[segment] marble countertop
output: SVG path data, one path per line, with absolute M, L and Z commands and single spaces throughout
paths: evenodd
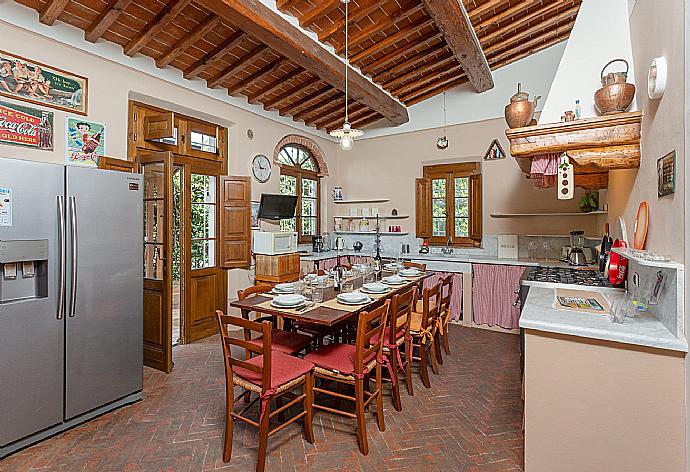
M 531 287 L 521 313 L 519 325 L 522 328 L 594 339 L 598 339 L 662 349 L 687 352 L 688 344 L 684 337 L 679 338 L 675 336 L 657 319 L 650 315 L 642 314 L 634 318 L 626 318 L 623 324 L 612 323 L 607 315 L 601 315 L 579 312 L 560 310 L 554 308 L 555 294 L 555 288 Z M 622 294 L 605 293 L 609 300 L 622 296 Z M 591 291 L 599 291 L 593 287 L 586 287 Z

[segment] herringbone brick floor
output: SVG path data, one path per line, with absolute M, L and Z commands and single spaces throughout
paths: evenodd
M 439 377 L 431 373 L 431 389 L 424 389 L 418 375 L 414 375 L 414 397 L 402 392 L 403 412 L 393 410 L 387 384 L 384 397 L 386 432 L 378 432 L 373 407 L 369 415 L 368 430 L 370 453 L 365 458 L 358 451 L 353 420 L 317 411 L 314 422 L 315 445 L 301 439 L 301 423 L 294 423 L 269 439 L 267 471 L 368 471 L 401 470 L 493 472 L 523 470 L 523 436 L 521 432 L 522 405 L 520 397 L 518 336 L 451 325 L 450 330 L 452 356 L 445 356 Z M 257 444 L 256 430 L 239 422 L 235 428 L 233 458 L 227 465 L 222 462 L 222 438 L 224 426 L 224 376 L 219 339 L 215 336 L 201 342 L 176 347 L 174 351 L 175 368 L 170 376 L 145 368 L 144 400 L 101 417 L 11 456 L 0 462 L 0 471 L 167 471 L 205 471 L 209 470 L 250 471 L 255 467 Z

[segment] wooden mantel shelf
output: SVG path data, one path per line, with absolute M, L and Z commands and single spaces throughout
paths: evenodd
M 566 152 L 574 167 L 576 185 L 588 188 L 606 188 L 609 170 L 618 169 L 638 168 L 640 161 L 640 142 L 642 111 L 637 111 L 584 119 L 568 122 L 546 124 L 506 130 L 506 135 L 510 142 L 510 151 L 524 173 L 529 175 L 532 157 L 546 154 Z

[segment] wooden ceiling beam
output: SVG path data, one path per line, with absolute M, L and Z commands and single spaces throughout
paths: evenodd
M 183 72 L 183 76 L 188 79 L 196 77 L 207 68 L 215 64 L 232 50 L 238 46 L 247 38 L 243 31 L 238 30 L 225 40 L 225 41 L 212 51 L 199 60 L 193 65 Z
M 376 82 L 381 82 L 385 78 L 399 74 L 428 60 L 434 55 L 447 50 L 447 45 L 444 43 L 438 44 L 433 47 L 426 49 L 401 62 L 390 68 L 386 69 L 371 78 Z
M 481 41 L 484 46 L 485 47 L 502 36 L 507 35 L 513 36 L 520 28 L 541 17 L 553 13 L 563 6 L 567 2 L 557 1 L 557 2 L 550 4 L 514 21 L 508 22 L 505 26 L 494 31 L 486 35 L 481 37 Z M 573 13 L 576 15 L 579 9 L 579 5 L 575 5 L 556 16 L 562 16 L 567 12 L 568 16 Z M 540 26 L 546 22 L 540 21 L 534 26 Z M 544 21 L 549 21 L 552 19 L 550 18 Z
M 497 69 L 511 63 L 529 56 L 568 39 L 570 32 L 569 30 L 566 32 L 547 40 L 544 43 L 534 46 L 534 40 L 527 47 L 509 51 L 509 53 L 504 53 L 499 56 L 489 58 L 493 68 Z M 545 40 L 542 36 L 539 40 Z
M 393 78 L 382 84 L 383 88 L 388 90 L 393 89 L 399 85 L 412 78 L 418 76 L 423 75 L 439 68 L 444 67 L 448 64 L 455 62 L 455 58 L 450 52 L 419 67 L 415 68 L 404 74 Z
M 386 4 L 390 0 L 373 0 L 373 2 L 366 6 L 361 6 L 355 9 L 353 8 L 350 9 L 349 18 L 350 26 L 369 15 Z M 327 28 L 317 34 L 320 42 L 328 42 L 333 35 L 339 32 L 344 32 L 345 24 L 344 13 L 342 17 Z
M 340 59 L 324 50 L 323 46 L 259 1 L 233 0 L 196 0 L 197 4 L 215 13 L 273 49 L 277 54 L 287 57 L 291 62 L 304 68 L 339 90 L 345 90 L 345 74 L 344 65 Z M 395 126 L 409 121 L 407 109 L 372 82 L 354 69 L 350 68 L 349 81 L 349 93 L 354 100 L 366 103 L 373 109 L 378 111 Z
M 369 39 L 373 36 L 403 20 L 404 20 L 412 16 L 418 12 L 424 9 L 424 3 L 420 3 L 412 8 L 407 8 L 405 6 L 396 12 L 393 16 L 384 18 L 384 21 L 370 25 L 349 38 L 349 47 L 352 48 Z M 336 54 L 341 55 L 344 53 L 344 43 L 336 49 Z
M 508 4 L 510 0 L 490 0 L 482 4 L 477 7 L 470 10 L 468 15 L 470 20 L 474 21 L 481 16 L 491 11 L 495 11 L 497 9 L 502 7 L 503 5 Z
M 465 72 L 475 91 L 479 93 L 492 89 L 494 84 L 490 67 L 465 9 L 460 0 L 424 0 L 427 10 L 439 29 L 443 33 L 447 43 Z
M 294 120 L 303 121 L 310 117 L 315 113 L 326 109 L 327 113 L 342 106 L 341 101 L 344 97 L 344 93 L 338 91 L 336 94 L 325 98 L 326 102 L 323 100 L 318 100 L 311 106 L 293 115 L 292 114 Z
M 216 27 L 221 21 L 220 17 L 212 14 L 212 15 L 192 29 L 189 33 L 182 38 L 166 53 L 155 61 L 157 67 L 162 68 L 168 65 L 185 50 L 195 44 L 204 36 Z
M 227 88 L 229 96 L 239 93 L 247 87 L 254 83 L 262 80 L 268 76 L 274 73 L 284 64 L 288 61 L 285 57 L 281 57 L 271 62 L 246 78 Z
M 335 103 L 335 105 L 330 107 L 321 114 L 317 116 L 305 121 L 305 125 L 319 127 L 317 124 L 327 122 L 335 117 L 344 121 L 344 104 Z M 350 101 L 349 108 L 354 113 L 359 111 L 366 106 L 357 104 L 356 102 Z
M 220 85 L 229 78 L 241 71 L 250 63 L 254 60 L 267 54 L 271 51 L 266 44 L 261 44 L 250 52 L 245 55 L 208 82 L 208 86 L 212 88 Z
M 429 76 L 423 77 L 403 85 L 397 87 L 390 90 L 391 93 L 396 96 L 403 96 L 408 92 L 412 90 L 416 90 L 421 87 L 425 86 L 441 77 L 445 77 L 450 74 L 454 76 L 462 74 L 462 66 L 458 64 L 449 68 L 438 74 L 434 74 Z
M 381 118 L 378 113 L 374 112 L 373 114 L 363 116 L 355 121 L 352 122 L 351 125 L 356 128 L 362 128 L 372 123 L 379 121 Z
M 303 68 L 298 67 L 290 72 L 286 76 L 279 79 L 267 85 L 258 91 L 246 97 L 249 103 L 255 103 L 260 100 L 265 96 L 281 88 L 291 79 L 297 78 L 302 74 L 306 72 Z M 300 87 L 302 85 L 297 85 Z
M 420 48 L 426 48 L 433 44 L 438 44 L 438 40 L 442 38 L 442 33 L 436 32 L 436 33 L 427 35 L 417 42 L 412 42 L 398 48 L 393 52 L 382 57 L 361 67 L 360 70 L 364 73 L 369 75 L 375 71 L 380 70 L 380 73 L 385 73 L 387 69 L 387 66 L 396 61 L 403 56 L 409 53 Z M 446 47 L 444 42 L 442 47 Z
M 341 4 L 339 0 L 322 0 L 321 4 L 315 7 L 300 17 L 298 19 L 301 27 L 306 28 L 310 27 L 314 22 L 323 17 L 327 15 Z
M 312 77 L 312 78 L 294 88 L 288 90 L 279 96 L 267 101 L 263 103 L 265 109 L 270 109 L 275 107 L 283 102 L 291 100 L 320 82 L 322 80 L 318 77 Z
M 57 19 L 61 12 L 62 12 L 69 2 L 69 0 L 50 0 L 45 6 L 39 13 L 39 21 L 44 24 L 49 25 L 53 25 Z
M 331 85 L 327 85 L 322 87 L 316 91 L 312 94 L 306 96 L 294 102 L 290 102 L 287 106 L 279 108 L 279 114 L 284 115 L 288 115 L 293 114 L 292 112 L 302 107 L 306 107 L 310 105 L 323 99 L 327 95 L 331 93 L 336 90 Z
M 146 25 L 142 31 L 138 34 L 128 43 L 123 47 L 125 55 L 132 56 L 141 50 L 155 35 L 169 24 L 174 18 L 178 16 L 192 0 L 171 0 L 156 16 L 152 22 Z
M 344 115 L 344 110 L 341 110 L 341 114 L 337 117 L 327 121 L 320 119 L 313 124 L 319 129 L 331 129 L 336 128 L 343 124 L 345 118 Z M 349 119 L 351 123 L 359 119 L 364 115 L 376 114 L 376 112 L 371 110 L 364 105 L 358 104 L 357 108 L 354 107 L 350 107 Z
M 485 51 L 489 56 L 510 47 L 515 44 L 525 40 L 531 36 L 541 34 L 545 32 L 558 35 L 565 32 L 562 24 L 561 27 L 555 27 L 558 23 L 569 20 L 566 26 L 571 26 L 573 17 L 577 16 L 579 6 L 575 6 L 557 15 L 552 17 L 545 21 L 537 24 L 525 30 L 514 33 L 509 37 L 486 48 Z
M 133 0 L 111 0 L 106 7 L 91 24 L 85 32 L 85 40 L 92 42 L 96 42 L 112 25 L 132 1 Z
M 572 29 L 575 20 L 563 25 L 555 29 L 545 31 L 544 34 L 539 35 L 528 41 L 521 43 L 517 49 L 508 49 L 499 54 L 490 55 L 491 64 L 502 61 L 502 60 L 528 50 L 532 54 L 532 48 L 541 46 L 545 42 L 549 42 L 553 39 L 558 38 L 567 37 Z M 559 42 L 563 40 L 562 38 Z
M 502 12 L 498 16 L 490 17 L 478 24 L 474 25 L 475 31 L 480 38 L 483 39 L 481 35 L 484 30 L 492 26 L 495 26 L 504 20 L 520 14 L 535 6 L 543 4 L 543 0 L 530 0 L 526 1 L 522 1 Z M 562 0 L 556 0 L 557 3 Z
M 417 34 L 424 28 L 433 24 L 434 24 L 434 20 L 430 18 L 421 20 L 414 24 L 412 24 L 399 30 L 395 33 L 359 52 L 350 57 L 350 62 L 355 63 L 368 56 L 372 55 L 397 43 L 406 39 L 410 36 Z
M 403 102 L 408 106 L 411 106 L 451 89 L 452 89 L 469 81 L 464 75 L 460 77 L 443 79 L 429 87 L 424 88 L 413 92 L 403 98 Z

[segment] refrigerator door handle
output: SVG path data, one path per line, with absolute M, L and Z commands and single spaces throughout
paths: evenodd
M 77 292 L 78 266 L 78 245 L 77 222 L 77 217 L 76 200 L 74 196 L 69 196 L 70 208 L 70 220 L 71 242 L 71 289 L 70 300 L 69 317 L 74 317 L 76 312 Z
M 61 320 L 64 316 L 65 288 L 66 268 L 66 244 L 65 221 L 65 211 L 64 196 L 57 196 L 58 210 L 58 250 L 59 256 L 58 279 L 58 291 L 57 320 Z

